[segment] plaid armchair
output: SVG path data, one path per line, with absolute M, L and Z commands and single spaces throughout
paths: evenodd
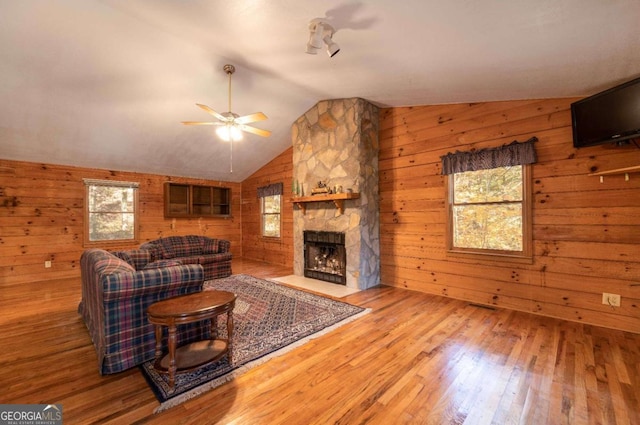
M 109 374 L 119 372 L 153 359 L 155 355 L 155 327 L 147 321 L 146 309 L 154 302 L 172 297 L 201 291 L 204 280 L 203 268 L 198 264 L 184 265 L 174 261 L 151 262 L 152 257 L 148 251 L 135 250 L 110 253 L 100 249 L 88 249 L 81 256 L 82 298 L 78 310 L 86 324 L 97 353 L 100 374 Z M 209 329 L 205 322 L 200 322 L 178 327 L 177 340 L 179 345 L 209 337 Z M 166 345 L 166 337 L 162 342 Z
M 187 235 L 185 236 L 172 236 L 150 241 L 141 245 L 139 249 L 151 251 L 152 260 L 176 260 L 184 264 L 200 264 L 204 269 L 204 274 L 205 280 L 217 279 L 230 276 L 232 272 L 231 265 L 232 259 L 232 255 L 230 251 L 230 241 L 226 240 L 196 235 Z

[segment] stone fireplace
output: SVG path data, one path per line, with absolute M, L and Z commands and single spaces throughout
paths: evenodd
M 312 231 L 306 230 L 303 232 L 304 246 L 304 276 L 324 281 L 346 285 L 346 263 L 345 234 L 341 232 L 332 232 Z
M 294 208 L 294 275 L 305 276 L 305 254 L 304 231 L 343 233 L 346 261 L 343 283 L 352 288 L 365 289 L 380 284 L 379 207 L 378 176 L 378 108 L 363 99 L 351 98 L 320 101 L 297 120 L 292 127 L 294 196 L 302 200 Z M 317 188 L 320 181 L 332 194 L 312 195 L 312 189 Z M 341 200 L 331 200 L 339 196 Z

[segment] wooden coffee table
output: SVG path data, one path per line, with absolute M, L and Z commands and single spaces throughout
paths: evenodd
M 235 305 L 236 294 L 225 291 L 205 291 L 197 293 L 175 297 L 154 303 L 147 309 L 148 321 L 155 325 L 156 350 L 154 367 L 160 372 L 169 374 L 169 386 L 174 387 L 176 373 L 187 372 L 214 362 L 226 355 L 231 364 L 232 358 L 231 352 L 233 331 L 233 309 Z M 176 347 L 176 329 L 178 325 L 196 322 L 202 320 L 210 320 L 211 332 L 211 339 L 194 342 L 180 347 Z M 223 313 L 227 313 L 227 339 L 218 339 L 217 326 L 217 317 Z M 162 326 L 168 326 L 168 353 L 163 356 L 162 347 Z

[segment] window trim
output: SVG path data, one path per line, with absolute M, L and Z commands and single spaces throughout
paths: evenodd
M 471 248 L 461 248 L 453 246 L 453 197 L 454 173 L 449 174 L 445 180 L 445 186 L 446 194 L 445 198 L 446 218 L 446 256 L 482 260 L 496 260 L 508 262 L 533 264 L 533 240 L 532 223 L 533 207 L 532 184 L 532 166 L 529 164 L 519 164 L 523 167 L 522 174 L 523 184 L 522 215 L 522 236 L 523 247 L 522 251 L 517 252 L 502 250 L 495 250 Z
M 133 182 L 107 180 L 89 179 L 82 179 L 85 186 L 84 207 L 84 229 L 83 246 L 89 247 L 107 246 L 129 244 L 139 244 L 139 183 Z M 133 239 L 120 239 L 93 241 L 90 240 L 90 223 L 89 200 L 90 186 L 104 186 L 113 187 L 132 188 L 134 196 L 133 204 L 134 226 L 134 235 Z
M 274 194 L 270 195 L 259 196 L 260 204 L 260 237 L 263 238 L 273 240 L 282 238 L 282 218 L 283 202 L 283 198 L 282 194 Z M 270 236 L 264 234 L 265 215 L 277 215 L 279 216 L 279 236 Z M 266 198 L 271 196 L 279 196 L 280 200 L 280 212 L 278 213 L 264 213 L 264 202 Z

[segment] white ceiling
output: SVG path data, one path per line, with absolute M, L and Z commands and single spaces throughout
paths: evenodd
M 583 96 L 640 76 L 640 2 L 636 0 L 370 0 L 366 1 L 265 0 L 0 0 L 0 158 L 240 182 L 290 146 L 290 125 L 320 99 L 362 97 L 382 107 L 515 99 Z M 234 64 L 232 110 L 241 115 L 262 111 L 270 118 L 254 126 L 273 131 L 269 139 L 251 135 L 233 146 L 233 173 L 229 173 L 229 145 L 218 140 L 209 126 L 189 127 L 179 124 L 182 120 L 209 121 L 210 116 L 194 105 L 201 102 L 220 112 L 227 111 L 227 76 L 221 68 L 227 63 Z M 334 39 L 342 48 L 335 57 L 305 54 L 309 20 L 323 17 L 337 29 Z

